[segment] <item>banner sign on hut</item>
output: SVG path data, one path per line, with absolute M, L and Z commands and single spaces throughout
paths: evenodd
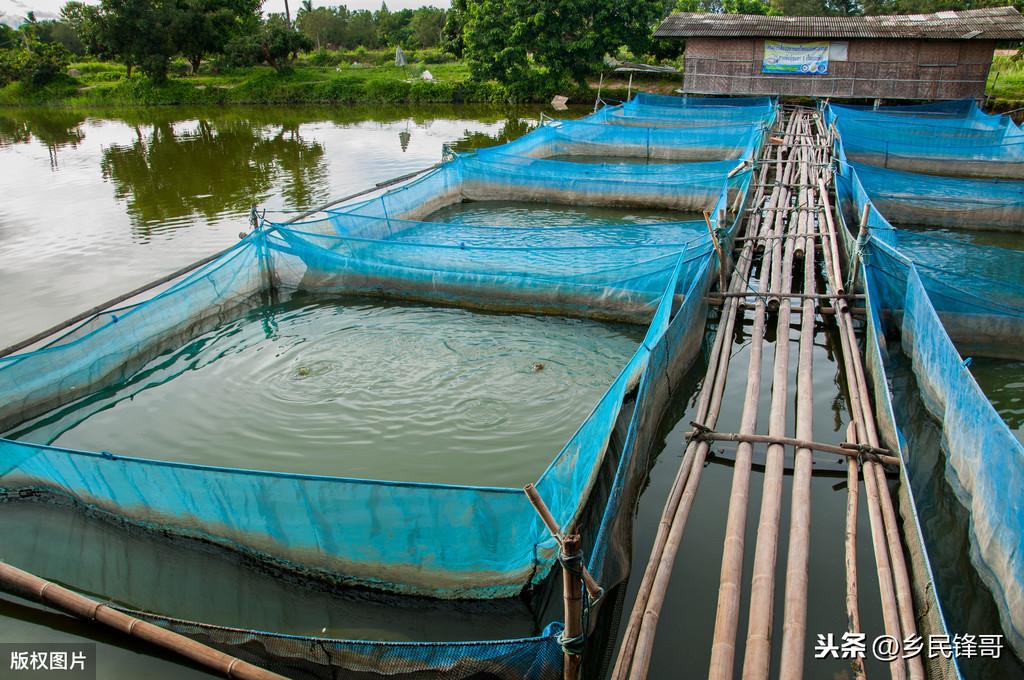
M 829 65 L 829 43 L 826 41 L 797 43 L 773 41 L 765 40 L 762 73 L 801 74 L 814 75 L 827 74 Z

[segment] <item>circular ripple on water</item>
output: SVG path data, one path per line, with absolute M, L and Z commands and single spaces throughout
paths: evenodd
M 456 309 L 346 302 L 342 304 L 292 304 L 255 314 L 203 336 L 178 353 L 189 366 L 172 377 L 93 415 L 61 438 L 66 444 L 226 466 L 372 478 L 514 486 L 535 479 L 584 420 L 636 346 L 638 330 L 562 318 L 482 314 Z M 124 433 L 124 440 L 111 447 L 109 432 Z

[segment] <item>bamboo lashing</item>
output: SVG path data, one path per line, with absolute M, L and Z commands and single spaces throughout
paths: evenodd
M 0 562 L 0 585 L 3 589 L 37 601 L 74 616 L 95 622 L 179 655 L 225 676 L 242 680 L 286 680 L 282 676 L 221 652 L 177 633 L 134 617 L 5 563 Z
M 537 491 L 534 485 L 531 483 L 524 486 L 524 492 L 532 505 L 557 543 L 561 548 L 563 541 L 563 532 L 557 523 L 543 499 Z M 582 572 L 584 583 L 590 596 L 594 599 L 600 598 L 603 593 L 602 589 L 584 565 Z

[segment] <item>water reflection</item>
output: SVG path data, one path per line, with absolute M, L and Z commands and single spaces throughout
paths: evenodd
M 57 151 L 65 147 L 77 147 L 83 140 L 85 136 L 82 126 L 86 119 L 84 113 L 62 110 L 47 110 L 29 118 L 17 112 L 0 111 L 0 149 L 13 145 L 37 141 L 46 147 L 50 156 L 50 170 L 56 172 L 59 168 Z
M 272 211 L 298 211 L 438 162 L 445 144 L 466 149 L 499 144 L 528 131 L 538 118 L 539 108 L 509 110 L 503 107 L 462 105 L 425 106 L 271 107 L 177 107 L 79 111 L 32 108 L 0 109 L 0 192 L 6 200 L 0 224 L 0 279 L 11 297 L 22 302 L 0 309 L 0 337 L 11 342 L 116 294 L 235 242 L 253 203 Z
M 143 109 L 91 116 L 79 111 L 25 109 L 0 111 L 0 149 L 36 141 L 48 149 L 51 172 L 60 170 L 60 149 L 77 147 L 90 134 L 104 135 L 110 123 L 120 123 L 126 130 L 103 146 L 100 165 L 103 179 L 113 184 L 115 198 L 125 204 L 135 235 L 146 239 L 159 232 L 176 228 L 196 216 L 212 223 L 278 196 L 291 208 L 305 209 L 331 196 L 326 145 L 314 129 L 326 124 L 338 127 L 373 126 L 384 128 L 405 122 L 397 132 L 400 150 L 405 155 L 422 130 L 429 137 L 437 120 L 466 119 L 502 124 L 485 130 L 464 127 L 450 145 L 463 150 L 498 145 L 517 138 L 537 125 L 533 111 L 508 111 L 487 107 L 445 106 L 421 110 L 402 107 L 328 109 L 312 107 L 288 110 L 250 107 L 239 109 Z
M 287 203 L 302 208 L 326 197 L 328 188 L 324 145 L 317 141 L 304 139 L 297 124 L 266 126 L 242 120 L 217 120 L 202 118 L 190 121 L 161 120 L 150 126 L 134 125 L 134 139 L 128 144 L 115 144 L 104 149 L 101 162 L 103 177 L 113 184 L 116 197 L 125 201 L 134 226 L 143 237 L 173 225 L 182 217 L 200 215 L 213 222 L 223 214 L 244 211 L 248 206 L 265 201 L 274 187 L 279 187 Z

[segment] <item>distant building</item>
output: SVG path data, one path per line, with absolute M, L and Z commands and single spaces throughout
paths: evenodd
M 1024 18 L 1013 7 L 1006 7 L 912 15 L 853 17 L 802 17 L 685 13 L 671 14 L 654 33 L 657 38 L 686 40 L 683 92 L 694 94 L 783 95 L 843 98 L 916 99 L 934 100 L 983 97 L 997 41 L 1024 40 Z

